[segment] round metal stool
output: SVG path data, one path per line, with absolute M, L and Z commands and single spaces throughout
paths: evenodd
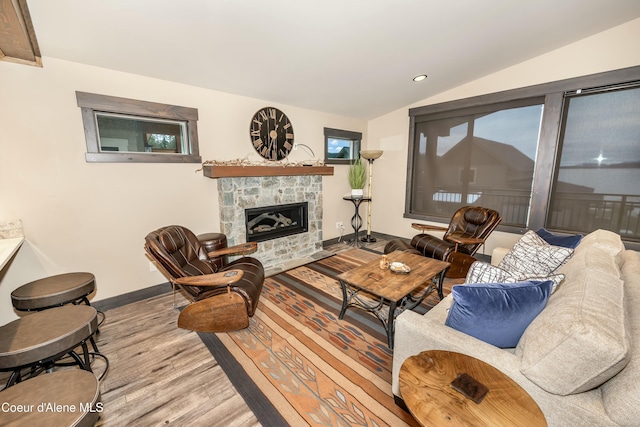
M 51 276 L 36 280 L 21 286 L 14 290 L 11 294 L 12 304 L 17 310 L 32 311 L 40 310 L 72 303 L 76 304 L 82 302 L 90 306 L 87 296 L 95 290 L 95 275 L 85 272 L 74 272 Z
M 97 312 L 93 307 L 82 305 L 67 305 L 38 312 L 13 321 L 0 327 L 0 371 L 8 371 L 12 372 L 6 384 L 5 389 L 27 378 L 33 377 L 44 371 L 52 372 L 57 362 L 67 355 L 71 356 L 74 364 L 78 364 L 80 368 L 91 372 L 91 356 L 98 356 L 103 358 L 106 364 L 106 368 L 100 379 L 105 375 L 108 369 L 108 359 L 103 355 L 97 352 L 89 353 L 86 341 L 90 339 L 97 329 Z M 82 347 L 82 359 L 75 350 L 77 347 Z M 23 370 L 28 370 L 23 375 Z
M 89 306 L 91 305 L 87 297 L 90 294 L 95 290 L 95 277 L 92 273 L 84 272 L 72 272 L 51 276 L 36 280 L 21 286 L 16 289 L 11 293 L 11 297 L 13 306 L 16 310 L 31 311 L 38 311 L 69 304 L 79 304 L 83 303 Z M 98 327 L 104 322 L 105 318 L 104 312 L 97 312 L 101 317 Z M 90 340 L 95 351 L 99 352 L 98 348 L 93 338 Z M 96 329 L 96 333 L 99 333 L 99 329 Z
M 22 426 L 49 426 L 53 427 L 70 426 L 94 426 L 98 420 L 102 407 L 100 400 L 99 382 L 93 374 L 84 370 L 68 369 L 44 375 L 22 382 L 0 392 L 0 401 L 3 405 L 1 425 Z

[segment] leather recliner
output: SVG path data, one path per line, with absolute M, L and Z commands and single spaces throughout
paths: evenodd
M 256 243 L 248 243 L 228 248 L 224 234 L 212 233 L 197 236 L 187 228 L 176 225 L 171 225 L 149 233 L 145 238 L 145 249 L 151 258 L 170 281 L 175 290 L 178 286 L 192 303 L 183 308 L 178 319 L 178 327 L 203 332 L 225 332 L 244 328 L 248 326 L 250 317 L 254 315 L 257 306 L 264 281 L 264 269 L 259 260 L 244 255 L 257 249 Z M 227 263 L 226 256 L 240 253 L 243 257 Z
M 415 235 L 409 244 L 401 240 L 392 240 L 385 248 L 385 253 L 389 253 L 395 250 L 405 250 L 431 258 L 452 263 L 445 276 L 451 278 L 458 278 L 465 277 L 470 265 L 476 260 L 473 256 L 500 222 L 502 218 L 498 212 L 494 210 L 477 206 L 465 206 L 455 212 L 448 227 L 442 227 L 413 223 L 412 227 L 421 231 L 421 234 Z M 425 233 L 430 230 L 439 231 L 445 231 L 442 239 Z

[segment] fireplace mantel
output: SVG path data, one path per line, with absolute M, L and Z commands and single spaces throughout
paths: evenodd
M 252 177 L 275 176 L 288 176 L 311 175 L 333 175 L 333 166 L 243 166 L 221 165 L 203 165 L 203 172 L 204 176 L 214 179 L 228 177 Z

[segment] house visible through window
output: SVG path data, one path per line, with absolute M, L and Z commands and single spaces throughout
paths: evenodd
M 530 100 L 493 105 L 480 109 L 454 111 L 428 120 L 416 119 L 413 153 L 413 174 L 411 182 L 411 214 L 441 217 L 448 220 L 459 207 L 473 204 L 497 210 L 503 217 L 502 223 L 518 227 L 525 227 L 530 202 L 535 160 L 542 114 L 542 99 L 536 98 Z
M 199 155 L 196 123 L 198 117 L 196 109 L 77 92 L 78 105 L 81 107 L 87 145 L 86 161 L 93 162 L 183 162 L 198 163 L 202 161 Z
M 362 134 L 358 132 L 348 131 L 336 129 L 324 128 L 325 142 L 325 163 L 330 164 L 348 164 L 352 162 L 359 156 Z
M 499 229 L 521 232 L 542 227 L 561 233 L 588 233 L 597 229 L 606 229 L 620 234 L 629 248 L 640 250 L 640 66 L 625 69 L 423 107 L 410 109 L 408 184 L 404 217 L 447 222 L 456 209 L 465 205 L 476 205 L 496 209 L 503 218 Z

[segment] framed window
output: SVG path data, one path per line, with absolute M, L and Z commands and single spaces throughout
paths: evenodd
M 633 84 L 568 92 L 565 97 L 560 135 L 559 154 L 551 196 L 549 213 L 546 224 L 548 228 L 586 233 L 599 228 L 611 230 L 631 239 L 640 241 L 640 81 Z
M 325 164 L 349 164 L 359 157 L 362 134 L 358 132 L 348 131 L 328 128 L 324 128 L 325 144 Z
M 78 106 L 81 108 L 87 148 L 86 162 L 168 162 L 201 163 L 198 146 L 197 129 L 198 113 L 197 109 L 80 92 L 76 92 Z
M 518 232 L 545 227 L 560 233 L 588 233 L 600 228 L 620 233 L 628 248 L 640 250 L 640 148 L 640 66 L 623 69 L 444 103 L 410 109 L 409 144 L 405 217 L 410 218 L 448 222 L 456 208 L 467 204 L 484 206 L 498 210 L 503 217 L 499 230 Z
M 449 221 L 455 211 L 466 205 L 479 205 L 497 210 L 503 216 L 502 224 L 525 228 L 531 197 L 535 158 L 538 144 L 544 98 L 535 97 L 528 99 L 449 111 L 441 114 L 416 117 L 414 131 L 409 211 L 411 215 L 441 218 Z

